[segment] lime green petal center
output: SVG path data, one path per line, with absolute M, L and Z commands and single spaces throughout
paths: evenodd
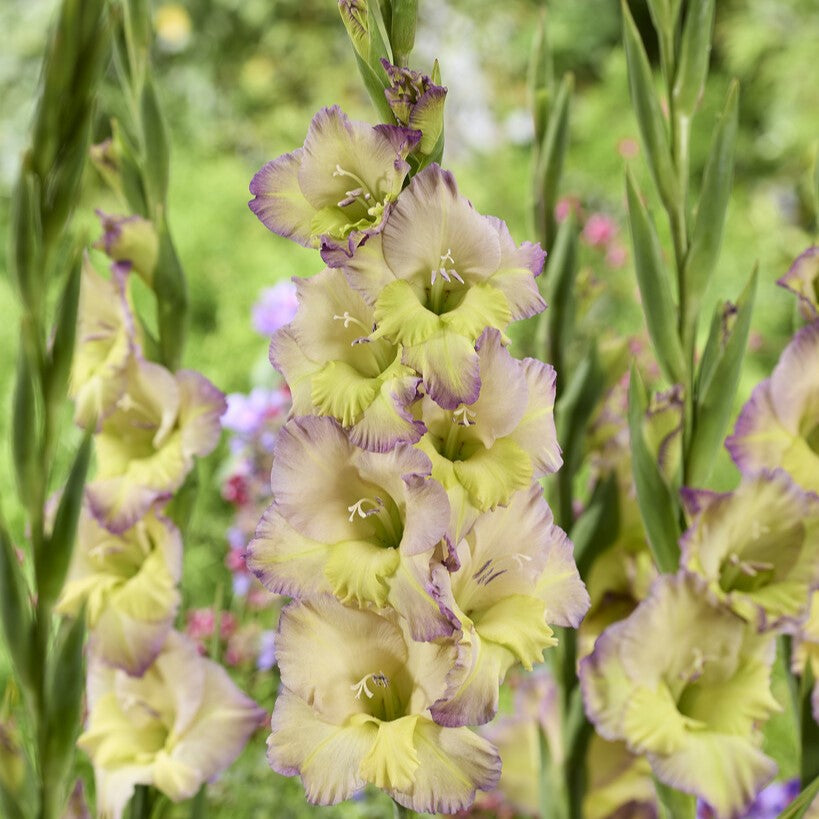
M 531 670 L 534 664 L 542 661 L 542 654 L 545 649 L 557 644 L 551 629 L 546 623 L 545 615 L 546 607 L 543 601 L 527 595 L 510 595 L 481 612 L 466 612 L 474 623 L 477 632 L 482 639 L 502 646 L 514 654 L 527 670 Z
M 330 552 L 324 571 L 334 595 L 345 603 L 353 602 L 357 605 L 362 606 L 369 602 L 381 607 L 386 605 L 389 592 L 389 578 L 395 574 L 400 562 L 400 554 L 397 549 L 385 549 L 366 541 L 349 541 L 334 545 Z

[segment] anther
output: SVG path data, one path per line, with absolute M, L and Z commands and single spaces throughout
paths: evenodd
M 366 674 L 360 681 L 350 686 L 351 690 L 355 691 L 355 699 L 360 701 L 362 692 L 365 694 L 368 699 L 372 699 L 374 693 L 367 685 L 368 680 L 372 680 L 373 684 L 378 687 L 387 688 L 389 684 L 389 679 L 381 670 L 377 673 Z
M 374 500 L 366 497 L 358 500 L 352 505 L 347 507 L 350 514 L 348 521 L 353 522 L 357 514 L 360 518 L 365 519 L 373 514 L 377 514 L 383 505 L 383 500 L 377 497 Z M 372 509 L 366 510 L 362 507 L 365 503 L 374 504 Z
M 349 327 L 351 323 L 352 323 L 362 328 L 367 333 L 371 332 L 371 329 L 367 327 L 367 325 L 359 319 L 350 315 L 348 310 L 341 315 L 334 314 L 332 319 L 344 321 L 343 322 L 345 329 Z
M 454 260 L 451 252 L 451 248 L 448 248 L 446 253 L 440 256 L 439 268 L 431 270 L 431 284 L 434 285 L 438 276 L 449 284 L 453 278 L 464 285 L 464 280 L 454 267 L 447 268 L 446 264 L 454 265 Z
M 476 418 L 476 412 L 462 403 L 462 405 L 452 412 L 453 422 L 461 425 L 467 427 L 474 423 Z

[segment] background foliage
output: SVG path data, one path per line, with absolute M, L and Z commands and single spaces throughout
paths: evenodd
M 155 3 L 157 76 L 173 142 L 169 203 L 170 223 L 190 283 L 191 315 L 185 364 L 201 371 L 228 393 L 275 377 L 266 364 L 266 343 L 250 325 L 250 311 L 260 289 L 288 276 L 315 274 L 315 254 L 268 233 L 247 210 L 247 183 L 261 163 L 300 144 L 313 111 L 337 101 L 354 119 L 372 116 L 332 0 L 187 0 L 179 3 Z M 534 22 L 545 9 L 558 75 L 571 70 L 577 80 L 563 188 L 586 212 L 610 215 L 626 239 L 622 168 L 637 145 L 637 128 L 629 105 L 618 5 L 610 0 L 507 0 L 454 0 L 421 3 L 416 62 L 427 69 L 438 56 L 448 93 L 446 165 L 456 171 L 461 189 L 481 211 L 505 218 L 518 242 L 529 235 L 531 126 L 526 95 L 526 71 Z M 704 162 L 713 124 L 731 78 L 738 77 L 742 88 L 735 185 L 726 227 L 721 270 L 703 308 L 710 315 L 714 301 L 736 295 L 756 260 L 760 279 L 749 357 L 736 403 L 744 402 L 752 386 L 769 372 L 792 330 L 792 299 L 773 283 L 816 233 L 816 217 L 808 206 L 807 183 L 816 140 L 816 43 L 819 39 L 819 13 L 814 0 L 725 0 L 718 4 L 711 77 L 692 145 L 692 167 L 696 179 Z M 52 0 L 11 0 L 0 5 L 0 233 L 7 236 L 11 187 L 30 123 L 38 67 L 55 4 Z M 224 564 L 231 509 L 219 496 L 220 467 L 227 453 L 224 446 L 201 469 L 198 503 L 188 538 L 183 586 L 186 607 L 211 605 L 217 595 L 230 610 L 230 575 Z M 257 742 L 210 792 L 214 815 L 229 815 L 241 803 L 242 817 L 310 815 L 298 783 L 273 778 Z M 582 247 L 582 281 L 606 294 L 600 311 L 585 319 L 622 335 L 639 331 L 641 319 L 631 261 L 610 265 L 588 240 Z M 0 276 L 0 397 L 0 507 L 15 534 L 22 524 L 5 499 L 12 496 L 8 420 L 19 316 L 7 275 Z M 93 240 L 99 232 L 92 209 L 105 206 L 98 181 L 90 170 L 77 216 Z M 382 816 L 378 800 L 319 812 L 327 816 Z M 275 689 L 262 671 L 254 676 L 252 694 L 271 709 Z M 649 45 L 651 28 L 644 2 L 633 0 L 631 8 Z M 717 484 L 730 488 L 737 480 L 727 456 L 714 473 Z M 0 690 L 5 686 L 6 659 L 0 656 Z

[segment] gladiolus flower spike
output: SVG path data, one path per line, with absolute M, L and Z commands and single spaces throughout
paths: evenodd
M 406 158 L 419 142 L 412 115 L 397 117 L 411 128 L 354 123 L 335 106 L 314 116 L 303 148 L 267 163 L 252 180 L 250 207 L 273 232 L 319 250 L 327 268 L 309 280 L 296 280 L 298 307 L 293 320 L 273 333 L 270 360 L 287 380 L 294 400 L 291 418 L 277 435 L 271 479 L 272 500 L 248 549 L 247 565 L 270 591 L 292 597 L 275 637 L 282 687 L 272 718 L 267 757 L 275 771 L 301 777 L 309 801 L 332 805 L 373 784 L 411 810 L 449 813 L 470 808 L 477 790 L 494 789 L 501 770 L 495 746 L 469 729 L 490 720 L 498 709 L 499 683 L 516 663 L 530 670 L 556 642 L 551 626 L 576 627 L 590 605 L 565 533 L 555 525 L 537 480 L 562 465 L 554 424 L 555 372 L 547 363 L 510 356 L 506 332 L 509 322 L 534 315 L 546 307 L 535 283 L 546 256 L 537 244 L 516 244 L 503 221 L 479 214 L 458 191 L 453 175 L 433 163 L 412 177 Z M 418 84 L 417 112 L 444 92 L 416 74 L 391 68 L 391 79 Z M 392 103 L 408 101 L 396 91 Z

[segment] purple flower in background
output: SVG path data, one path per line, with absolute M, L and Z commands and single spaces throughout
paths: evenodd
M 796 797 L 800 791 L 798 778 L 785 782 L 775 782 L 762 790 L 743 815 L 747 819 L 776 819 L 780 814 Z M 697 815 L 699 819 L 712 819 L 716 815 L 706 803 L 699 801 Z
M 238 435 L 241 439 L 249 439 L 259 433 L 266 424 L 276 419 L 283 422 L 290 407 L 290 395 L 288 390 L 281 388 L 271 389 L 256 387 L 249 394 L 233 393 L 227 396 L 228 408 L 222 419 L 222 426 Z
M 252 322 L 255 330 L 265 336 L 270 336 L 294 318 L 297 309 L 296 286 L 291 280 L 285 280 L 263 290 L 252 309 Z
M 276 634 L 275 630 L 266 630 L 261 633 L 259 641 L 259 649 L 256 664 L 258 670 L 265 671 L 272 669 L 276 663 L 275 640 Z

